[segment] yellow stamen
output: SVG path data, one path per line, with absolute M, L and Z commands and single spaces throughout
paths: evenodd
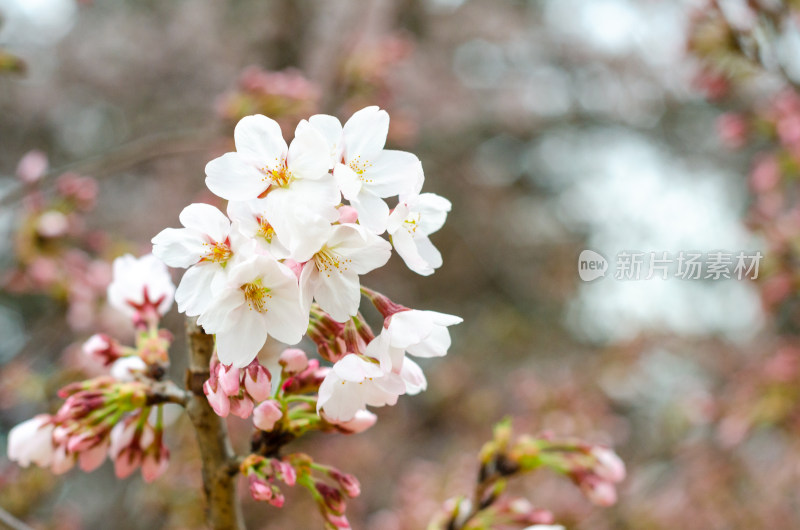
M 270 289 L 263 287 L 261 279 L 257 279 L 254 281 L 243 285 L 239 288 L 244 292 L 244 296 L 250 307 L 250 311 L 254 309 L 260 313 L 265 313 L 269 310 L 265 307 L 265 301 L 273 297 L 269 294 Z

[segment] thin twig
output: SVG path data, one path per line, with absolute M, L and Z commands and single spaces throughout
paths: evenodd
M 49 185 L 59 176 L 66 172 L 76 172 L 100 178 L 124 171 L 144 162 L 157 158 L 207 150 L 217 136 L 214 129 L 197 130 L 197 129 L 154 134 L 125 143 L 110 151 L 72 163 L 61 166 L 46 173 L 38 182 L 39 187 Z M 26 195 L 27 187 L 23 185 L 18 185 L 0 199 L 0 207 L 11 205 Z
M 33 530 L 32 528 L 12 515 L 0 506 L 0 523 L 5 525 L 12 530 Z

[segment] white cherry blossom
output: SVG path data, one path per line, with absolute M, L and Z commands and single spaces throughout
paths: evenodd
M 228 153 L 208 163 L 206 167 L 206 183 L 209 189 L 218 196 L 233 201 L 243 201 L 264 197 L 266 202 L 266 218 L 283 242 L 291 248 L 290 239 L 302 237 L 307 230 L 304 224 L 296 221 L 308 219 L 316 221 L 317 217 L 333 222 L 337 217 L 336 206 L 340 203 L 341 196 L 334 180 L 328 172 L 330 155 L 327 141 L 317 130 L 306 123 L 298 126 L 293 142 L 287 147 L 277 122 L 261 115 L 244 117 L 236 126 L 234 136 L 237 151 Z M 299 217 L 292 214 L 299 210 L 305 210 L 306 214 Z
M 326 416 L 336 422 L 346 422 L 354 419 L 357 413 L 369 405 L 376 407 L 395 404 L 399 396 L 406 392 L 406 385 L 400 375 L 382 370 L 380 364 L 375 360 L 355 354 L 349 354 L 337 361 L 320 386 L 317 407 L 318 412 L 323 411 Z
M 300 341 L 308 326 L 308 312 L 301 309 L 299 289 L 296 276 L 285 266 L 276 261 L 272 256 L 256 255 L 232 267 L 226 279 L 226 283 L 215 296 L 210 308 L 198 317 L 198 322 L 207 332 L 216 334 L 217 353 L 221 364 L 245 367 L 255 358 L 269 336 L 290 345 Z
M 305 308 L 309 308 L 312 296 L 324 311 L 337 321 L 344 322 L 351 316 L 356 314 L 360 303 L 360 286 L 359 275 L 365 274 L 385 264 L 391 256 L 391 246 L 387 241 L 357 225 L 345 224 L 335 226 L 331 229 L 330 236 L 323 245 L 304 266 L 300 278 Z
M 383 198 L 399 195 L 418 193 L 424 179 L 421 163 L 417 157 L 411 153 L 384 149 L 389 125 L 389 115 L 375 105 L 356 112 L 343 127 L 343 162 L 336 165 L 334 169 L 334 175 L 343 195 L 359 213 L 359 224 L 378 234 L 385 232 L 389 214 L 389 209 Z
M 387 225 L 387 229 L 394 247 L 406 264 L 411 270 L 425 276 L 432 274 L 434 270 L 442 265 L 442 256 L 430 240 L 428 236 L 442 227 L 451 208 L 451 202 L 438 195 L 431 193 L 425 193 L 403 199 L 399 203 L 389 216 Z
M 23 467 L 27 467 L 32 463 L 42 467 L 51 466 L 55 449 L 52 440 L 52 436 L 54 428 L 53 424 L 48 423 L 51 418 L 47 415 L 39 415 L 13 427 L 9 433 L 8 440 L 8 456 L 10 460 L 15 461 Z
M 433 311 L 413 310 L 407 310 L 395 313 L 385 321 L 385 329 L 380 333 L 387 335 L 391 348 L 400 349 L 418 357 L 440 357 L 446 355 L 451 343 L 448 327 L 460 323 L 464 320 L 457 316 Z
M 197 203 L 188 205 L 181 213 L 179 219 L 184 228 L 166 228 L 152 239 L 154 254 L 170 267 L 189 268 L 182 278 L 175 295 L 179 310 L 190 316 L 197 316 L 206 310 L 211 300 L 211 294 L 224 279 L 225 267 L 240 253 L 244 252 L 247 246 L 244 240 L 236 231 L 232 231 L 230 220 L 216 208 L 208 204 Z
M 160 315 L 164 315 L 172 305 L 175 289 L 166 266 L 154 255 L 148 254 L 138 259 L 129 254 L 114 259 L 113 265 L 113 279 L 108 288 L 107 296 L 109 304 L 116 309 L 131 317 L 135 317 L 144 309 L 150 307 Z

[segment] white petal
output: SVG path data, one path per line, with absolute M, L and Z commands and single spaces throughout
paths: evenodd
M 369 378 L 378 378 L 384 376 L 385 372 L 381 369 L 379 364 L 367 361 L 354 354 L 348 354 L 334 364 L 332 370 L 341 378 L 346 381 L 359 383 Z
M 238 153 L 227 153 L 211 161 L 206 166 L 205 171 L 207 176 L 205 182 L 210 191 L 220 197 L 229 200 L 246 200 L 256 198 L 269 187 L 270 181 L 253 165 L 247 164 Z
M 353 169 L 346 165 L 339 163 L 335 165 L 333 173 L 336 183 L 344 197 L 349 200 L 352 200 L 357 197 L 362 188 L 362 182 L 358 175 Z
M 423 276 L 428 276 L 434 272 L 434 267 L 420 255 L 417 242 L 406 229 L 402 227 L 392 235 L 391 240 L 394 247 L 397 252 L 409 268 L 411 270 Z M 441 258 L 439 258 L 440 263 L 441 265 Z
M 384 150 L 377 158 L 364 172 L 364 187 L 374 194 L 381 197 L 388 197 L 407 193 L 415 189 L 423 175 L 422 165 L 416 155 L 407 152 L 390 150 Z
M 153 254 L 170 267 L 187 268 L 197 263 L 207 251 L 206 242 L 202 234 L 194 230 L 188 229 L 182 229 L 166 228 L 152 238 Z
M 208 204 L 198 203 L 193 203 L 184 208 L 179 217 L 180 222 L 187 228 L 191 228 L 202 234 L 209 236 L 212 241 L 219 242 L 224 242 L 227 237 L 230 230 L 230 220 L 220 211 L 216 208 Z
M 224 274 L 219 265 L 211 263 L 203 263 L 190 268 L 185 272 L 177 289 L 175 295 L 175 299 L 178 305 L 178 310 L 188 316 L 197 316 L 206 310 L 209 306 L 213 298 L 212 285 L 214 279 L 217 274 Z
M 334 236 L 329 240 L 328 245 L 343 256 L 349 259 L 349 269 L 359 274 L 365 274 L 386 264 L 391 256 L 391 244 L 379 236 L 363 229 L 357 225 L 341 225 L 335 228 Z
M 419 228 L 425 234 L 429 235 L 439 230 L 446 221 L 447 213 L 450 212 L 452 205 L 448 199 L 432 193 L 423 193 L 417 197 L 414 209 L 420 212 L 420 224 Z
M 305 122 L 301 122 L 297 129 L 296 135 L 289 148 L 289 152 L 287 161 L 288 169 L 294 177 L 301 179 L 316 179 L 320 178 L 328 173 L 330 162 L 329 146 L 322 134 Z
M 360 302 L 360 286 L 359 279 L 356 273 L 350 271 L 343 273 L 333 271 L 329 274 L 319 273 L 314 292 L 314 297 L 320 307 L 334 319 L 340 322 L 344 322 L 357 313 Z
M 216 334 L 217 351 L 219 359 L 222 364 L 231 364 L 240 368 L 247 366 L 256 356 L 266 341 L 267 333 L 261 314 L 255 311 L 249 311 L 244 305 L 234 310 L 236 324 L 228 330 Z
M 448 330 L 444 327 L 435 327 L 425 340 L 417 344 L 410 345 L 407 349 L 409 354 L 419 357 L 440 357 L 446 355 L 451 343 L 451 338 Z
M 389 216 L 389 208 L 383 200 L 365 189 L 363 189 L 356 198 L 351 199 L 351 203 L 358 213 L 358 222 L 375 234 L 382 234 L 386 229 Z
M 358 156 L 365 160 L 373 160 L 384 147 L 388 133 L 389 123 L 389 114 L 375 106 L 371 106 L 360 110 L 353 114 L 343 127 L 343 133 L 346 159 L 349 161 Z
M 321 114 L 309 117 L 309 123 L 322 134 L 328 144 L 330 157 L 329 169 L 331 169 L 340 161 L 342 153 L 342 126 L 339 120 L 333 116 Z
M 403 361 L 403 366 L 400 374 L 405 384 L 405 390 L 408 395 L 414 395 L 427 389 L 427 381 L 421 367 L 412 360 L 407 358 Z
M 282 165 L 287 153 L 288 149 L 280 128 L 279 124 L 275 121 L 262 115 L 254 115 L 242 118 L 235 127 L 234 136 L 237 152 L 244 161 L 257 168 L 265 167 L 274 169 Z

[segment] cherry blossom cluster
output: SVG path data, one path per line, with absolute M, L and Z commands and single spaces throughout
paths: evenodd
M 480 468 L 475 496 L 471 498 L 462 496 L 449 499 L 431 525 L 430 529 L 469 529 L 507 527 L 526 527 L 530 529 L 559 529 L 564 527 L 550 526 L 554 519 L 549 511 L 534 507 L 526 499 L 501 497 L 505 490 L 510 477 L 544 468 L 548 468 L 570 478 L 583 492 L 592 503 L 601 506 L 611 506 L 617 501 L 615 485 L 625 479 L 626 469 L 621 459 L 609 448 L 573 439 L 555 439 L 549 434 L 536 437 L 525 435 L 512 440 L 511 420 L 505 419 L 495 426 L 493 439 L 484 445 L 480 453 Z
M 140 467 L 144 479 L 149 482 L 161 475 L 168 465 L 169 452 L 163 441 L 164 417 L 163 404 L 184 399 L 175 386 L 162 380 L 168 363 L 167 351 L 172 339 L 168 331 L 158 328 L 160 318 L 172 304 L 174 289 L 165 266 L 151 254 L 138 259 L 126 254 L 113 263 L 114 277 L 107 290 L 109 304 L 128 316 L 137 330 L 135 345 L 129 348 L 106 334 L 95 334 L 83 344 L 83 352 L 87 357 L 108 370 L 108 374 L 68 385 L 58 393 L 64 402 L 54 415 L 41 414 L 14 427 L 9 434 L 8 457 L 26 467 L 32 463 L 49 468 L 56 474 L 65 473 L 77 463 L 82 470 L 89 472 L 100 466 L 107 456 L 113 461 L 117 477 L 124 479 Z
M 298 123 L 293 140 L 286 144 L 279 123 L 262 115 L 246 116 L 234 130 L 235 150 L 210 161 L 206 167 L 206 184 L 213 193 L 229 201 L 226 214 L 207 204 L 189 204 L 179 216 L 183 228 L 167 228 L 153 238 L 153 253 L 171 267 L 187 268 L 174 297 L 181 312 L 195 317 L 207 333 L 215 334 L 217 355 L 222 367 L 215 370 L 206 391 L 218 411 L 225 411 L 222 396 L 239 399 L 218 385 L 230 370 L 250 366 L 269 337 L 295 346 L 308 332 L 324 359 L 334 363 L 318 388 L 317 412 L 334 422 L 351 422 L 369 406 L 394 405 L 399 395 L 418 392 L 427 386 L 421 370 L 405 353 L 425 358 L 445 355 L 451 341 L 446 327 L 460 322 L 461 318 L 436 312 L 410 310 L 362 286 L 359 277 L 386 264 L 393 248 L 413 271 L 427 276 L 442 264 L 441 256 L 428 237 L 443 225 L 451 203 L 438 195 L 422 192 L 424 177 L 420 160 L 411 153 L 384 149 L 389 127 L 389 114 L 375 106 L 357 111 L 343 126 L 334 116 L 316 115 Z M 363 291 L 383 313 L 385 320 L 377 337 L 358 313 Z M 391 209 L 386 201 L 396 197 L 396 204 Z

